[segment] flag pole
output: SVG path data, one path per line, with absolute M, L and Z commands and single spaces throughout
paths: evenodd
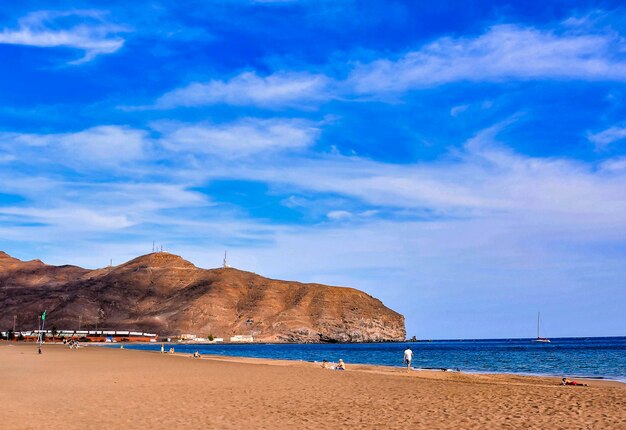
M 40 354 L 42 353 L 41 348 L 43 340 L 43 332 L 45 324 L 46 312 L 46 310 L 45 309 L 43 313 L 41 316 L 41 326 L 39 336 L 39 340 L 38 353 Z
M 37 340 L 37 344 L 39 344 L 39 342 L 41 335 L 41 315 L 39 315 L 38 318 L 38 323 L 37 327 L 38 333 Z

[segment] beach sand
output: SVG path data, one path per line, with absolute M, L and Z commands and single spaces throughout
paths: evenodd
M 219 357 L 191 358 L 187 355 L 175 355 L 91 346 L 73 350 L 61 345 L 44 345 L 40 356 L 33 344 L 8 344 L 3 341 L 0 345 L 0 429 L 144 429 L 151 428 L 182 429 L 284 429 L 394 428 L 453 429 L 517 428 L 568 429 L 626 429 L 626 384 L 587 380 L 591 387 L 560 387 L 558 379 L 502 375 L 476 375 L 448 372 L 406 371 L 394 368 L 349 365 L 346 372 L 326 370 L 313 363 Z

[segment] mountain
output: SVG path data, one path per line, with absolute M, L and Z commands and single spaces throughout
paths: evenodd
M 269 279 L 253 273 L 230 268 L 202 269 L 178 256 L 163 252 L 147 254 L 117 266 L 89 270 L 74 266 L 50 266 L 38 260 L 22 261 L 0 251 L 0 331 L 13 327 L 13 317 L 17 314 L 17 330 L 36 329 L 38 315 L 47 308 L 46 326 L 61 329 L 76 329 L 81 318 L 82 329 L 129 329 L 171 335 L 189 333 L 204 337 L 210 335 L 227 338 L 237 334 L 253 334 L 258 341 L 311 342 L 350 342 L 399 341 L 405 339 L 404 317 L 383 305 L 381 301 L 356 289 Z

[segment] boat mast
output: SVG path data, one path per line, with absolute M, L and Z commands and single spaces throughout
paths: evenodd
M 538 312 L 537 323 L 537 337 L 539 340 L 540 336 L 540 312 Z

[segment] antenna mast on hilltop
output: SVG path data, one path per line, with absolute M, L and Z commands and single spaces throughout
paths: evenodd
M 227 262 L 227 251 L 225 251 L 224 256 L 223 264 L 223 268 L 228 268 L 230 267 Z

